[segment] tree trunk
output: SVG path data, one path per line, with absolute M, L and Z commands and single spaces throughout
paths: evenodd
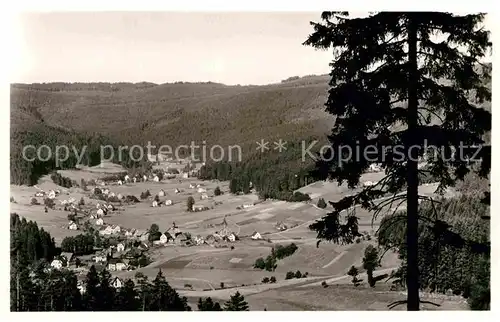
M 417 153 L 410 153 L 417 151 L 414 149 L 408 150 L 407 169 L 407 236 L 406 240 L 407 244 L 407 275 L 406 279 L 407 287 L 407 311 L 419 311 L 419 281 L 418 258 L 418 188 Z M 417 131 L 418 123 L 418 95 L 417 90 L 418 80 L 417 49 L 417 25 L 411 15 L 408 24 L 408 51 L 409 61 L 408 106 L 408 115 L 407 119 L 408 129 L 408 148 L 416 144 L 418 135 Z

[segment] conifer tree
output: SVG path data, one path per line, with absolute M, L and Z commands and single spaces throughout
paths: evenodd
M 469 162 L 475 154 L 475 149 L 464 150 L 460 156 L 453 159 L 439 157 L 441 153 L 449 153 L 452 147 L 485 145 L 484 136 L 491 128 L 491 113 L 480 106 L 491 99 L 491 93 L 484 81 L 489 79 L 491 67 L 480 62 L 491 45 L 488 32 L 481 26 L 485 14 L 456 15 L 440 12 L 378 12 L 362 18 L 351 18 L 348 12 L 322 12 L 321 23 L 311 22 L 315 30 L 303 44 L 322 49 L 333 48 L 334 58 L 331 64 L 331 78 L 326 110 L 337 118 L 329 140 L 333 150 L 327 150 L 317 162 L 315 177 L 334 179 L 353 188 L 359 183 L 360 176 L 373 163 L 380 163 L 385 170 L 386 177 L 360 192 L 334 203 L 334 211 L 310 226 L 318 233 L 318 238 L 349 244 L 359 235 L 355 213 L 349 214 L 345 223 L 341 223 L 339 214 L 358 205 L 379 213 L 387 204 L 407 202 L 406 222 L 407 266 L 406 284 L 408 293 L 407 310 L 419 310 L 418 229 L 418 200 L 427 198 L 418 194 L 419 172 L 432 173 L 442 190 L 460 180 L 470 171 Z M 477 172 L 484 177 L 490 172 L 490 150 L 483 146 Z M 427 169 L 417 169 L 418 159 L 424 157 L 424 144 L 436 147 L 439 156 L 427 155 Z M 367 146 L 376 147 L 377 155 L 367 155 Z M 374 201 L 388 194 L 393 197 L 381 202 Z
M 224 308 L 225 311 L 249 311 L 249 307 L 243 296 L 238 291 L 233 295 L 231 296 L 229 300 L 225 303 Z
M 138 311 L 140 304 L 138 297 L 138 293 L 135 289 L 135 284 L 131 279 L 127 279 L 124 284 L 118 291 L 116 295 L 115 302 L 115 310 L 120 311 Z

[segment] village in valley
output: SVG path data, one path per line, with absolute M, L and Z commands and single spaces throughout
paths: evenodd
M 316 205 L 319 199 L 334 200 L 348 192 L 348 188 L 331 182 L 316 182 L 299 189 L 312 199 L 306 202 L 291 202 L 260 199 L 253 188 L 248 194 L 231 194 L 228 182 L 197 179 L 197 172 L 203 164 L 186 159 L 176 160 L 150 155 L 153 166 L 147 173 L 129 173 L 116 164 L 104 162 L 97 166 L 58 171 L 44 177 L 34 187 L 12 186 L 12 211 L 34 222 L 52 234 L 62 253 L 50 263 L 50 269 L 69 269 L 77 274 L 79 291 L 85 292 L 85 277 L 90 267 L 111 272 L 114 286 L 119 289 L 126 280 L 144 276 L 153 278 L 160 269 L 172 285 L 182 296 L 192 299 L 203 296 L 226 299 L 237 290 L 243 294 L 256 294 L 293 285 L 315 285 L 329 280 L 349 284 L 350 280 L 344 277 L 350 266 L 362 266 L 363 252 L 367 245 L 375 243 L 373 238 L 379 221 L 372 222 L 372 214 L 360 209 L 358 213 L 362 235 L 353 245 L 340 245 L 327 242 L 318 248 L 316 234 L 309 229 L 309 225 L 329 211 Z M 372 167 L 364 175 L 360 188 L 372 185 L 384 175 L 378 167 Z M 277 247 L 293 249 L 289 255 L 274 262 L 274 267 L 265 269 L 266 262 Z M 400 264 L 396 254 L 386 254 L 381 264 L 381 272 L 391 272 Z M 256 296 L 252 305 L 268 307 L 272 301 L 264 304 L 261 296 Z M 435 187 L 427 185 L 420 187 L 433 194 Z M 70 188 L 61 187 L 65 181 L 73 181 Z

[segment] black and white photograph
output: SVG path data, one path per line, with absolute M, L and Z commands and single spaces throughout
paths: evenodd
M 326 8 L 304 11 L 205 11 L 201 10 L 21 11 L 16 16 L 17 63 L 9 80 L 10 120 L 3 126 L 10 131 L 10 276 L 10 312 L 79 311 L 490 311 L 491 236 L 490 185 L 492 161 L 492 16 L 482 11 L 335 11 L 335 1 Z

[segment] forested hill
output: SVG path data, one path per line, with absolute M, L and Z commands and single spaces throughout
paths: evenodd
M 324 136 L 332 126 L 332 119 L 324 110 L 328 86 L 328 76 L 310 76 L 301 78 L 292 77 L 277 84 L 261 86 L 231 86 L 215 83 L 174 83 L 157 85 L 152 83 L 85 83 L 11 84 L 11 116 L 14 120 L 13 127 L 22 127 L 27 122 L 25 113 L 29 113 L 31 118 L 50 126 L 81 132 L 98 133 L 127 144 L 145 144 L 148 140 L 157 145 L 166 144 L 175 146 L 192 142 L 223 145 L 235 144 L 246 146 L 262 139 L 281 138 L 291 140 L 314 135 Z

